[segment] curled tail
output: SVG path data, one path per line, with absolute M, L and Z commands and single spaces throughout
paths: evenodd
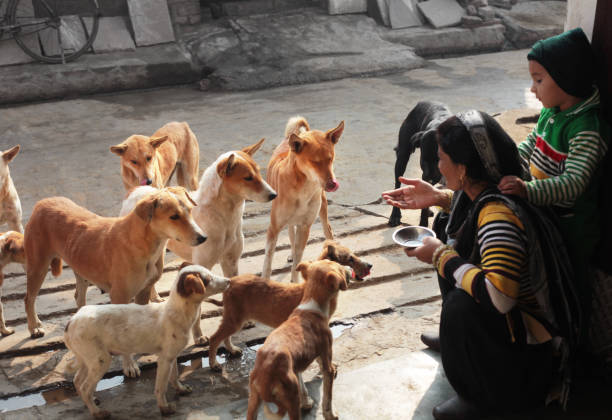
M 57 257 L 52 259 L 51 264 L 51 269 L 52 275 L 56 277 L 60 275 L 62 272 L 62 262 L 61 258 Z
M 292 134 L 298 135 L 305 131 L 310 131 L 309 125 L 305 118 L 300 116 L 296 116 L 290 118 L 287 123 L 285 131 L 285 138 L 288 138 Z

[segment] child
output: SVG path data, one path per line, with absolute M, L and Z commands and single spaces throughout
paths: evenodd
M 503 177 L 498 186 L 502 193 L 518 195 L 537 205 L 552 206 L 559 216 L 560 226 L 574 267 L 577 291 L 587 316 L 590 299 L 590 287 L 589 264 L 594 254 L 599 240 L 600 223 L 597 198 L 598 184 L 598 168 L 607 150 L 607 127 L 601 118 L 599 92 L 594 85 L 594 56 L 589 42 L 582 29 L 578 28 L 535 43 L 528 55 L 529 69 L 533 82 L 531 90 L 542 103 L 543 107 L 536 127 L 519 146 L 520 155 L 529 162 L 533 180 L 525 181 L 513 176 Z

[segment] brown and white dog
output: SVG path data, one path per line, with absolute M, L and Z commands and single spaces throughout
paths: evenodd
M 132 135 L 123 142 L 110 148 L 111 152 L 121 156 L 121 169 L 122 179 L 127 192 L 140 185 L 151 185 L 158 188 L 166 186 L 176 169 L 177 184 L 191 190 L 196 189 L 199 170 L 199 145 L 196 137 L 186 122 L 169 122 L 159 129 L 150 137 L 139 135 Z
M 175 404 L 167 402 L 166 393 L 168 382 L 182 395 L 191 392 L 191 387 L 178 381 L 177 357 L 188 343 L 191 327 L 197 321 L 198 308 L 205 297 L 223 291 L 229 283 L 228 279 L 216 276 L 201 266 L 187 265 L 181 269 L 171 289 L 168 301 L 161 303 L 152 303 L 148 305 L 129 304 L 125 305 L 84 305 L 70 320 L 65 329 L 64 340 L 66 346 L 76 355 L 71 367 L 76 369 L 74 384 L 77 391 L 95 418 L 110 418 L 110 412 L 102 410 L 95 404 L 93 394 L 97 384 L 108 369 L 114 354 L 148 353 L 158 355 L 155 393 L 158 407 L 163 415 L 175 413 Z
M 76 279 L 75 299 L 78 307 L 85 305 L 87 286 L 91 283 L 109 293 L 111 303 L 128 303 L 136 296 L 136 303 L 148 303 L 152 281 L 157 279 L 162 268 L 157 265 L 167 239 L 172 238 L 194 245 L 204 242 L 206 238 L 201 230 L 194 222 L 191 213 L 193 203 L 183 187 L 170 187 L 142 199 L 128 215 L 118 218 L 101 217 L 63 197 L 54 197 L 41 200 L 35 206 L 26 228 L 24 243 L 26 258 L 27 289 L 25 303 L 29 329 L 33 339 L 45 334 L 35 309 L 35 300 L 45 277 L 50 262 L 55 258 L 65 260 L 73 269 Z
M 7 223 L 10 230 L 16 231 L 21 233 L 25 232 L 22 225 L 22 210 L 20 200 L 13 182 L 8 165 L 18 153 L 21 145 L 17 145 L 1 153 L 0 164 L 0 225 Z
M 17 263 L 25 265 L 25 255 L 23 245 L 23 234 L 15 231 L 9 231 L 4 233 L 0 234 L 0 300 L 2 296 L 2 287 L 4 279 L 3 271 L 5 266 L 10 263 Z M 14 333 L 14 330 L 6 327 L 5 320 L 3 314 L 3 307 L 0 301 L 0 332 L 3 337 Z
M 301 409 L 304 405 L 305 388 L 299 375 L 316 359 L 319 363 L 323 377 L 323 399 L 322 403 L 323 415 L 326 420 L 337 419 L 332 410 L 332 385 L 337 371 L 332 362 L 332 333 L 328 325 L 333 303 L 339 291 L 347 288 L 347 271 L 338 263 L 326 260 L 311 262 L 302 262 L 296 267 L 305 279 L 304 293 L 300 303 L 286 320 L 267 337 L 262 347 L 258 349 L 254 367 L 250 375 L 247 420 L 255 420 L 259 406 L 263 400 L 265 413 L 281 419 L 287 412 L 290 420 L 301 420 Z M 279 410 L 275 413 L 271 413 L 267 403 L 274 403 Z
M 343 120 L 337 127 L 327 131 L 311 130 L 307 121 L 302 117 L 297 116 L 289 119 L 285 131 L 285 138 L 276 148 L 269 162 L 267 172 L 267 180 L 278 193 L 278 197 L 272 204 L 270 225 L 268 229 L 262 277 L 270 278 L 272 261 L 279 233 L 287 225 L 292 249 L 292 261 L 291 282 L 298 282 L 296 266 L 300 262 L 312 225 L 318 213 L 321 221 L 326 239 L 333 239 L 333 234 L 328 220 L 327 203 L 325 192 L 332 192 L 337 190 L 339 186 L 333 171 L 334 147 L 345 129 Z
M 273 328 L 277 327 L 286 320 L 302 299 L 305 288 L 305 283 L 289 284 L 272 281 L 250 274 L 232 277 L 229 287 L 223 292 L 223 302 L 209 301 L 223 307 L 223 313 L 222 320 L 216 332 L 210 337 L 209 358 L 209 365 L 212 371 L 220 371 L 221 367 L 216 360 L 216 356 L 219 345 L 223 341 L 226 348 L 232 356 L 238 356 L 242 354 L 242 350 L 231 342 L 231 336 L 240 330 L 246 321 L 257 321 Z M 332 240 L 326 240 L 318 259 L 334 261 L 352 268 L 357 280 L 361 281 L 365 276 L 369 275 L 372 265 L 362 260 L 345 247 Z M 336 299 L 332 298 L 330 306 L 330 316 L 335 312 L 336 304 Z
M 200 180 L 198 190 L 191 194 L 198 206 L 193 211 L 193 219 L 207 233 L 208 241 L 195 247 L 170 239 L 167 245 L 169 249 L 182 258 L 210 269 L 219 262 L 226 277 L 232 277 L 238 274 L 238 262 L 242 253 L 244 240 L 242 229 L 242 219 L 246 200 L 265 202 L 272 200 L 276 197 L 276 192 L 262 179 L 259 167 L 251 157 L 260 148 L 264 139 L 239 151 L 233 151 L 222 154 L 217 160 L 206 169 Z M 122 212 L 128 211 L 136 199 L 150 193 L 152 187 L 139 187 L 134 190 L 124 202 Z M 194 342 L 198 345 L 208 345 L 208 340 L 202 332 L 198 321 L 194 325 Z

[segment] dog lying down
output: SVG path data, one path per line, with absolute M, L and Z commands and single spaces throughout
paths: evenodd
M 64 334 L 65 345 L 76 355 L 69 367 L 77 372 L 74 377 L 74 386 L 91 413 L 96 418 L 109 418 L 110 412 L 101 409 L 95 404 L 93 394 L 97 384 L 109 367 L 113 355 L 121 354 L 127 357 L 134 353 L 158 354 L 155 391 L 158 407 L 163 415 L 172 414 L 175 410 L 174 404 L 168 402 L 165 395 L 169 381 L 179 394 L 191 393 L 191 388 L 178 381 L 177 356 L 186 346 L 201 303 L 206 297 L 223 291 L 229 285 L 229 279 L 214 275 L 204 267 L 187 263 L 179 272 L 166 302 L 141 305 L 133 303 L 129 304 L 88 305 L 80 308 L 67 324 Z

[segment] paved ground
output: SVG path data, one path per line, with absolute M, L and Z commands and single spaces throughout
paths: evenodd
M 335 168 L 341 189 L 330 196 L 331 224 L 340 240 L 374 265 L 372 276 L 343 293 L 334 319 L 334 360 L 341 366 L 334 390 L 334 404 L 339 416 L 346 419 L 431 419 L 431 407 L 453 394 L 440 368 L 438 355 L 426 351 L 418 339 L 420 332 L 436 328 L 439 318 L 439 293 L 430 267 L 408 258 L 393 243 L 386 219 L 391 210 L 377 201 L 382 190 L 393 187 L 393 149 L 402 120 L 416 101 L 427 99 L 445 101 L 454 111 L 476 108 L 492 113 L 500 113 L 518 141 L 527 128 L 512 125 L 515 116 L 537 113 L 537 104 L 530 92 L 524 50 L 460 58 L 433 60 L 422 68 L 390 76 L 339 81 L 242 93 L 202 93 L 188 87 L 150 90 L 4 108 L 0 114 L 0 149 L 20 143 L 23 149 L 11 165 L 11 172 L 21 198 L 26 221 L 36 200 L 52 195 L 64 195 L 103 215 L 117 214 L 123 193 L 117 157 L 107 149 L 135 132 L 149 134 L 168 120 L 188 120 L 200 142 L 202 170 L 222 152 L 243 147 L 265 136 L 268 140 L 254 158 L 264 167 L 290 116 L 301 113 L 317 128 L 328 129 L 345 119 L 347 129 L 338 144 Z M 0 417 L 8 419 L 53 418 L 89 418 L 82 401 L 65 387 L 72 378 L 64 374 L 67 355 L 60 337 L 67 320 L 75 309 L 73 297 L 74 279 L 69 268 L 60 279 L 47 278 L 37 304 L 48 334 L 39 340 L 29 340 L 23 312 L 24 277 L 17 267 L 11 267 L 3 288 L 5 316 L 17 333 L 0 340 Z M 258 326 L 241 331 L 235 341 L 245 349 L 245 358 L 226 362 L 223 375 L 212 374 L 206 366 L 207 348 L 188 347 L 181 358 L 184 379 L 194 388 L 194 393 L 177 401 L 179 413 L 172 418 L 206 419 L 245 418 L 247 379 L 256 349 L 269 330 Z M 154 358 L 145 355 L 139 360 L 145 369 L 141 380 L 124 380 L 116 360 L 99 388 L 100 403 L 119 419 L 159 416 L 153 397 Z M 263 260 L 264 233 L 269 219 L 269 205 L 248 203 L 245 220 L 246 242 L 240 272 L 260 272 Z M 582 386 L 568 415 L 553 408 L 506 418 L 599 418 L 611 412 L 607 401 L 593 404 L 593 398 L 608 390 L 596 384 L 598 391 Z M 273 265 L 273 278 L 288 281 L 288 238 L 283 234 Z M 205 304 L 201 323 L 205 334 L 211 334 L 219 323 L 219 310 Z M 304 258 L 317 256 L 324 235 L 316 222 Z M 171 260 L 157 290 L 165 294 L 176 273 L 177 260 Z M 321 391 L 320 380 L 314 368 L 305 376 L 311 393 L 318 401 Z M 91 287 L 87 303 L 105 303 L 109 299 Z M 404 212 L 405 223 L 415 223 L 419 212 Z M 407 176 L 419 176 L 414 157 Z M 319 406 L 307 418 L 321 418 Z

